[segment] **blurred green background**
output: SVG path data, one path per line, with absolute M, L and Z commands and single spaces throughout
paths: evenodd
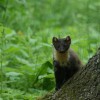
M 0 100 L 35 100 L 48 92 L 53 91 L 55 86 L 53 70 L 52 61 L 52 37 L 54 36 L 61 37 L 65 37 L 68 35 L 70 35 L 72 39 L 71 49 L 72 47 L 78 54 L 83 63 L 86 64 L 89 58 L 93 56 L 100 45 L 100 0 L 0 0 Z

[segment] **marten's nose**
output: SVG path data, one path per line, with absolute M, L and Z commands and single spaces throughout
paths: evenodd
M 60 47 L 60 53 L 64 53 L 65 51 L 63 47 Z
M 63 47 L 61 47 L 60 50 L 62 53 L 64 51 Z

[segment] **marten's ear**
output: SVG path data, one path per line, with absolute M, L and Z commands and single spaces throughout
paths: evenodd
M 52 43 L 55 43 L 59 40 L 55 37 L 52 38 Z
M 67 36 L 66 39 L 67 43 L 70 44 L 71 44 L 71 40 L 70 36 Z

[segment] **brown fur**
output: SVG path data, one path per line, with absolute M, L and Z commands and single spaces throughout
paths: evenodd
M 77 55 L 72 49 L 70 49 L 64 53 L 60 53 L 56 50 L 54 49 L 53 55 L 54 59 L 54 60 L 58 61 L 61 67 L 66 66 L 67 66 L 68 63 L 70 63 L 70 59 L 74 59 L 74 62 L 76 62 L 76 64 L 82 64 Z
M 54 59 L 55 60 L 59 62 L 61 66 L 65 65 L 66 67 L 69 57 L 68 59 L 69 55 L 69 52 L 67 51 L 64 53 L 60 53 L 56 50 L 54 48 L 54 55 L 53 53 Z

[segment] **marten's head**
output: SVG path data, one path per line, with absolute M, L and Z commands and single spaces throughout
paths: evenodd
M 69 48 L 71 43 L 71 39 L 70 36 L 65 37 L 67 38 L 58 39 L 60 38 L 53 37 L 52 40 L 53 45 L 56 50 L 60 53 L 65 53 Z

